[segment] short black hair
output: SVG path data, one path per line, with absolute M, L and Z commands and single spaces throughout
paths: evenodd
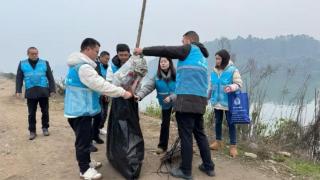
M 200 42 L 199 35 L 194 31 L 190 31 L 186 32 L 183 36 L 188 37 L 191 41 L 192 42 L 198 42 L 196 43 Z
M 39 50 L 37 48 L 32 46 L 33 47 L 29 47 L 27 50 L 27 54 L 29 54 L 29 51 L 33 49 L 35 50 Z
M 100 53 L 100 57 L 108 55 L 109 56 L 110 56 L 109 52 L 105 51 L 103 51 Z
M 81 51 L 83 51 L 87 48 L 89 47 L 92 48 L 96 48 L 94 47 L 99 46 L 100 48 L 100 43 L 96 40 L 92 38 L 87 38 L 83 40 L 81 44 Z
M 117 44 L 117 45 L 116 49 L 117 53 L 121 51 L 126 51 L 130 53 L 130 49 L 128 45 L 126 44 Z

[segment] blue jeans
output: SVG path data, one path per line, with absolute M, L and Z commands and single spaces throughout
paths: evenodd
M 215 118 L 215 126 L 216 136 L 216 140 L 222 140 L 222 129 L 223 113 L 225 112 L 226 117 L 228 124 L 229 129 L 229 133 L 230 143 L 232 145 L 236 145 L 236 129 L 235 124 L 228 123 L 231 121 L 229 120 L 230 116 L 228 111 L 221 110 L 215 109 L 214 108 Z

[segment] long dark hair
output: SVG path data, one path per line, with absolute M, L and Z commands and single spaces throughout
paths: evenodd
M 221 57 L 222 59 L 220 66 L 217 66 L 216 64 L 215 68 L 224 70 L 229 63 L 230 59 L 230 55 L 228 51 L 224 49 L 219 50 L 221 51 L 216 52 L 215 56 L 216 55 L 217 55 Z
M 161 58 L 166 58 L 169 62 L 169 67 L 168 71 L 171 71 L 171 76 L 169 80 L 175 81 L 176 79 L 176 71 L 171 58 L 164 57 L 160 57 L 158 63 L 157 75 L 159 79 L 164 79 L 164 77 L 162 77 L 161 70 L 162 72 L 160 65 Z

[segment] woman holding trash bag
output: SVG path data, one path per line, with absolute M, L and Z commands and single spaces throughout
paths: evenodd
M 235 92 L 242 87 L 242 82 L 241 77 L 239 71 L 230 59 L 230 55 L 227 50 L 222 49 L 215 54 L 216 64 L 211 74 L 211 85 L 209 89 L 209 98 L 212 106 L 214 110 L 215 120 L 215 126 L 216 140 L 209 146 L 213 150 L 217 150 L 223 147 L 222 136 L 222 129 L 223 113 L 225 113 L 229 128 L 230 148 L 230 156 L 235 157 L 238 155 L 236 144 L 236 129 L 235 124 L 230 124 L 230 116 L 228 112 L 229 109 L 228 104 L 228 97 L 227 93 Z
M 157 93 L 157 97 L 162 110 L 162 119 L 160 135 L 158 147 L 156 153 L 159 154 L 166 152 L 168 145 L 169 134 L 170 126 L 170 118 L 171 116 L 173 103 L 176 97 L 174 93 L 176 84 L 175 81 L 176 75 L 176 71 L 171 58 L 161 57 L 159 59 L 157 74 L 151 79 L 149 79 L 135 96 L 136 99 L 140 101 L 141 100 L 155 89 L 156 89 Z

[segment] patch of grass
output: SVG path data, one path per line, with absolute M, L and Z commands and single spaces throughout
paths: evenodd
M 282 155 L 275 155 L 271 158 L 275 161 L 278 162 L 284 162 L 289 158 L 287 158 Z
M 203 117 L 204 119 L 204 125 L 206 129 L 208 129 L 212 128 L 214 120 L 212 119 L 214 118 L 213 109 L 212 110 L 211 106 L 208 106 L 205 113 Z
M 296 174 L 300 176 L 306 176 L 311 177 L 314 179 L 320 179 L 320 163 L 314 163 L 309 161 L 294 159 L 287 159 L 286 164 L 295 171 Z
M 151 102 L 151 103 L 148 107 L 147 105 L 145 113 L 148 117 L 149 116 L 157 118 L 161 118 L 161 109 L 160 105 L 159 105 L 155 103 Z

